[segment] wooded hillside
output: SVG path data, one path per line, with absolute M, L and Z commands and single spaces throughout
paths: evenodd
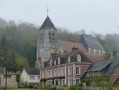
M 3 61 L 3 62 L 0 62 L 0 64 L 4 66 L 2 63 L 8 59 L 11 61 L 11 65 L 16 65 L 18 66 L 17 70 L 21 70 L 24 67 L 34 67 L 35 62 L 36 58 L 36 50 L 37 34 L 38 30 L 40 27 L 33 25 L 35 24 L 24 22 L 20 22 L 22 23 L 17 24 L 13 21 L 11 21 L 7 22 L 7 21 L 1 18 L 0 19 L 0 47 L 0 60 Z M 119 51 L 119 35 L 117 34 L 108 34 L 104 36 L 105 35 L 97 34 L 93 34 L 95 33 L 91 34 L 96 37 L 98 39 L 105 49 L 107 53 L 111 53 L 116 50 L 117 51 Z M 58 36 L 60 40 L 65 40 L 75 42 L 79 42 L 79 41 L 81 34 L 85 34 L 85 30 L 81 30 L 76 32 L 69 32 L 69 31 L 65 29 L 57 28 L 58 30 Z M 2 44 L 7 46 L 5 46 L 7 49 L 2 50 Z M 3 53 L 4 51 L 7 55 L 8 56 L 4 56 Z M 1 57 L 5 57 L 4 61 Z M 1 42 L 4 41 L 5 44 L 4 44 Z M 14 71 L 16 71 L 15 69 Z M 15 63 L 17 64 L 14 64 Z M 11 68 L 12 70 L 12 67 Z

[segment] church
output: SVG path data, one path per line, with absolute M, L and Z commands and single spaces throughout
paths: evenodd
M 90 66 L 92 62 L 103 60 L 107 59 L 106 58 L 104 49 L 100 43 L 96 38 L 89 35 L 82 35 L 78 43 L 74 42 L 64 41 L 58 39 L 58 30 L 54 25 L 49 16 L 47 15 L 46 19 L 45 20 L 38 31 L 37 42 L 37 58 L 36 62 L 35 67 L 40 69 L 40 81 L 42 85 L 48 84 L 49 85 L 56 85 L 60 86 L 67 85 L 69 86 L 77 84 L 81 82 L 80 79 L 81 77 L 89 67 Z

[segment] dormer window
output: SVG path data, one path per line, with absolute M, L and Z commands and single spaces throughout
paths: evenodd
M 77 57 L 77 61 L 80 62 L 81 62 L 81 57 L 78 53 Z
M 56 65 L 56 59 L 54 62 L 54 65 Z
M 113 75 L 116 75 L 118 73 L 115 71 L 114 70 Z
M 58 64 L 60 64 L 60 56 L 58 59 Z
M 52 66 L 52 60 L 50 60 L 50 66 Z
M 70 56 L 68 56 L 68 62 L 71 62 Z

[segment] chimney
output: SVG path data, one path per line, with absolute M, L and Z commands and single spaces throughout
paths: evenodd
M 117 51 L 113 51 L 113 57 L 116 58 L 117 58 Z
M 72 48 L 72 52 L 79 50 L 77 49 L 79 48 L 74 47 Z

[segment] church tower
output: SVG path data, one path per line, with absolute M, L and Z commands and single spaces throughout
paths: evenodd
M 37 60 L 36 64 L 37 66 L 35 67 L 39 67 L 39 65 L 40 65 L 44 62 L 45 62 L 51 57 L 51 53 L 57 53 L 57 44 L 58 40 L 57 35 L 57 30 L 52 22 L 49 17 L 48 15 L 38 31 L 37 42 Z

